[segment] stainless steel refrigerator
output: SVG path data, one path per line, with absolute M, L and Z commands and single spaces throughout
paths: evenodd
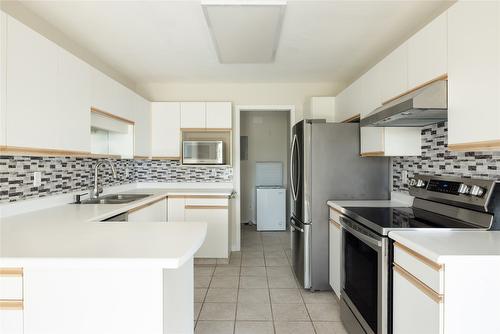
M 327 123 L 323 120 L 305 120 L 293 125 L 292 134 L 290 171 L 291 184 L 290 188 L 292 201 L 290 219 L 292 250 L 292 262 L 295 275 L 304 288 L 314 290 L 330 290 L 329 281 L 329 226 L 327 201 L 332 199 L 343 200 L 363 199 L 370 200 L 390 199 L 389 174 L 390 162 L 388 158 L 380 157 L 360 157 L 360 131 L 358 123 Z

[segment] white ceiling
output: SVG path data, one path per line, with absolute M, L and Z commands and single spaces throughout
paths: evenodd
M 366 70 L 430 20 L 450 6 L 451 2 L 438 1 L 300 1 L 288 0 L 275 62 L 266 64 L 220 64 L 203 13 L 200 1 L 22 1 L 27 8 L 47 21 L 116 70 L 139 84 L 162 82 L 336 82 L 347 84 Z M 256 23 L 255 34 L 259 34 L 259 27 Z

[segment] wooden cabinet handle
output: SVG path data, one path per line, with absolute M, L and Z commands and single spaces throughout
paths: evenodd
M 0 268 L 0 276 L 17 276 L 22 277 L 23 275 L 23 269 L 21 268 Z
M 0 300 L 0 310 L 23 310 L 23 301 L 19 300 Z
M 162 197 L 155 200 L 144 204 L 137 207 L 133 208 L 129 210 L 128 211 L 129 214 L 140 210 L 153 205 L 161 201 L 166 199 L 168 197 Z
M 410 255 L 419 261 L 425 264 L 433 269 L 437 271 L 439 271 L 443 269 L 443 265 L 441 264 L 436 263 L 425 257 L 411 249 L 395 241 L 394 246 L 396 248 L 398 248 L 406 253 Z
M 422 282 L 404 269 L 398 265 L 394 263 L 393 270 L 399 274 L 410 283 L 421 291 L 437 303 L 442 303 L 444 298 L 444 296 L 436 292 L 431 288 Z

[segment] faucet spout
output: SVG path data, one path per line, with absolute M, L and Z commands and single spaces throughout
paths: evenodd
M 116 179 L 117 177 L 116 169 L 114 165 L 111 161 L 106 160 L 102 160 L 95 165 L 94 170 L 94 183 L 93 187 L 90 192 L 90 197 L 93 198 L 98 198 L 100 194 L 103 190 L 102 191 L 102 187 L 99 187 L 98 176 L 98 171 L 100 166 L 104 164 L 107 164 L 110 168 L 111 169 L 113 178 Z

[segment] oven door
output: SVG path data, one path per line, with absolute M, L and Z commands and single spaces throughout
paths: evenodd
M 361 225 L 346 217 L 341 217 L 343 249 L 342 254 L 342 264 L 341 317 L 349 333 L 372 333 L 387 334 L 388 308 L 388 239 L 378 235 Z
M 183 164 L 223 164 L 224 161 L 223 156 L 223 141 L 183 141 Z

